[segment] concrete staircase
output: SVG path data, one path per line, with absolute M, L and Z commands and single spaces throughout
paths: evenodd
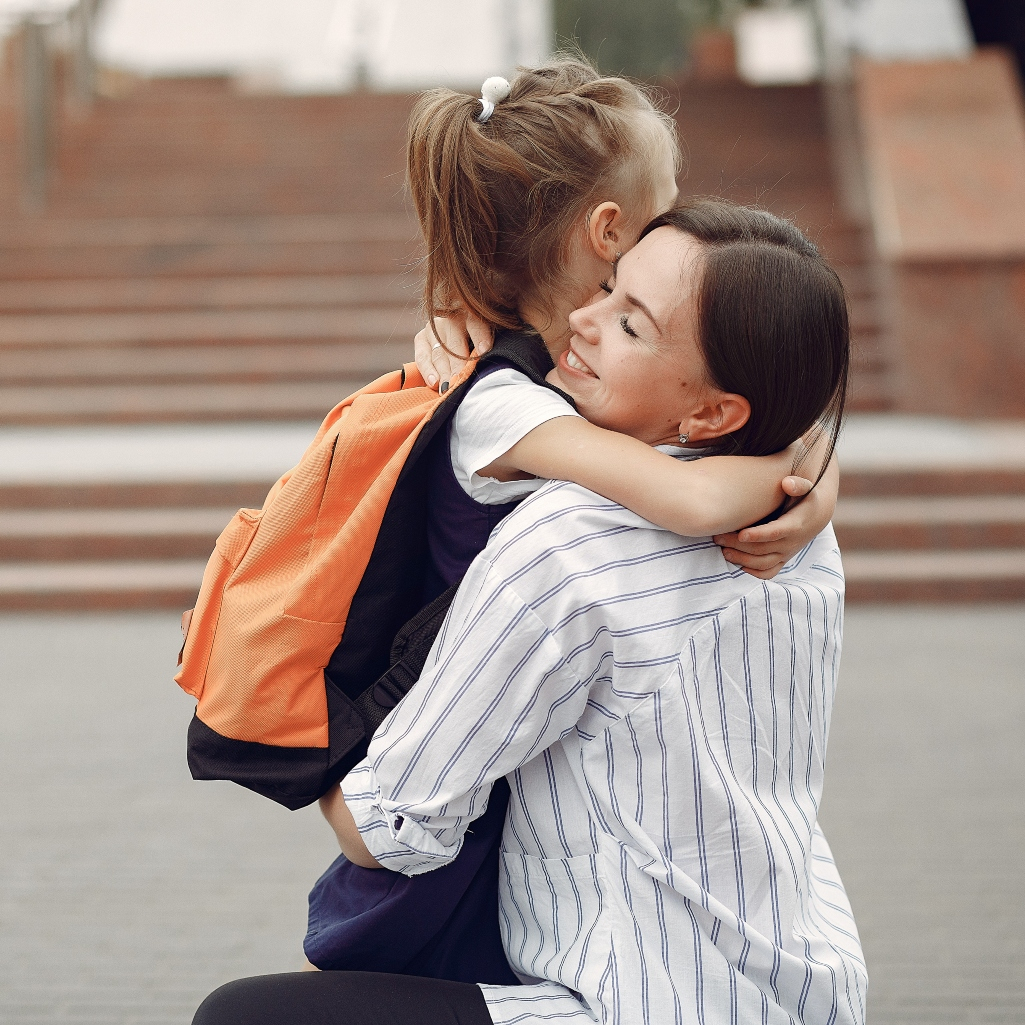
M 354 388 L 409 358 L 411 336 L 419 325 L 416 229 L 402 200 L 403 135 L 409 96 L 286 97 L 237 95 L 226 81 L 138 82 L 130 94 L 99 101 L 87 119 L 64 118 L 46 215 L 21 215 L 10 174 L 0 180 L 0 608 L 189 607 L 213 539 L 236 507 L 260 504 L 272 480 L 296 460 L 323 413 Z M 679 123 L 691 155 L 683 192 L 724 194 L 795 218 L 837 265 L 850 293 L 858 354 L 851 405 L 863 413 L 888 409 L 889 371 L 869 249 L 859 229 L 842 217 L 831 183 L 822 104 L 814 88 L 753 90 L 733 83 L 688 83 L 679 88 Z M 846 475 L 837 525 L 847 556 L 852 598 L 1025 597 L 1021 509 L 1025 460 L 980 507 L 938 500 L 959 495 L 964 479 L 934 470 L 930 482 L 904 469 L 874 468 L 870 458 Z M 0 104 L 0 141 L 14 138 L 10 108 Z
M 682 194 L 721 195 L 744 204 L 759 206 L 792 220 L 816 243 L 838 271 L 849 297 L 855 360 L 848 408 L 857 411 L 879 411 L 891 408 L 890 388 L 891 358 L 886 350 L 883 312 L 871 239 L 843 213 L 834 183 L 823 100 L 819 87 L 754 88 L 735 82 L 686 81 L 680 84 L 677 120 L 687 156 L 687 168 L 681 183 Z

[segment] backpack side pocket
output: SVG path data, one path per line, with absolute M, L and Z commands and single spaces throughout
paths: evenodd
M 218 537 L 206 568 L 196 606 L 192 614 L 180 656 L 181 662 L 175 681 L 187 692 L 199 700 L 202 695 L 224 590 L 231 575 L 241 562 L 253 541 L 263 515 L 263 510 L 245 509 L 239 510 Z

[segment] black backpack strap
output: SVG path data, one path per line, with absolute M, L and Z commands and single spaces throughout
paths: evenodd
M 325 671 L 330 708 L 334 701 L 341 713 L 355 710 L 365 727 L 365 737 L 357 740 L 341 739 L 336 747 L 332 732 L 331 781 L 338 779 L 361 758 L 367 742 L 387 715 L 418 679 L 456 589 L 456 584 L 406 621 L 417 606 L 424 574 L 409 572 L 408 559 L 426 560 L 425 513 L 427 489 L 427 462 L 421 457 L 442 431 L 472 384 L 473 377 L 449 392 L 419 434 L 399 476 L 364 576 L 353 598 L 344 634 Z M 478 368 L 512 366 L 536 383 L 552 389 L 572 403 L 572 399 L 544 380 L 554 365 L 540 335 L 531 330 L 515 331 L 498 330 L 493 348 L 479 359 Z
M 401 628 L 395 638 L 391 651 L 391 666 L 375 683 L 365 689 L 353 703 L 365 725 L 367 739 L 371 737 L 386 717 L 418 680 L 422 672 L 428 655 L 459 586 L 457 581 L 418 613 Z
M 546 380 L 546 375 L 555 367 L 551 357 L 540 335 L 532 331 L 519 331 L 501 330 L 496 333 L 493 348 L 479 358 L 478 367 L 483 370 L 493 363 L 512 366 L 523 373 L 535 383 L 554 391 L 575 407 L 575 401 L 560 389 Z

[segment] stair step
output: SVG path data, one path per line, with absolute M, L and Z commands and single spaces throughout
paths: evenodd
M 985 549 L 974 551 L 854 551 L 843 555 L 848 600 L 854 602 L 954 601 L 1025 600 L 1025 549 Z
M 231 510 L 229 516 L 241 507 L 260 508 L 275 479 L 271 478 L 264 481 L 195 481 L 66 483 L 62 484 L 9 484 L 0 486 L 0 516 L 16 511 L 27 512 L 31 515 L 54 512 L 75 516 L 81 510 L 92 513 L 154 510 L 162 514 L 167 510 L 197 510 L 204 516 L 214 509 L 219 517 L 223 510 Z
M 204 558 L 173 560 L 101 561 L 52 563 L 48 562 L 16 562 L 0 563 L 0 609 L 63 609 L 188 608 L 194 604 L 206 562 Z
M 58 288 L 61 280 L 82 278 L 84 268 L 90 275 L 116 278 L 120 276 L 137 277 L 142 275 L 163 278 L 183 276 L 259 274 L 264 275 L 370 273 L 407 274 L 416 257 L 414 244 L 400 246 L 390 241 L 369 240 L 356 243 L 320 242 L 243 243 L 223 245 L 202 242 L 113 247 L 30 249 L 0 249 L 0 279 L 13 281 L 52 279 Z
M 841 501 L 845 502 L 850 498 L 900 496 L 916 497 L 947 496 L 1025 495 L 1025 467 L 1017 465 L 970 468 L 954 464 L 944 467 L 896 467 L 891 469 L 867 468 L 856 465 L 849 466 L 841 451 Z
M 237 382 L 340 379 L 368 381 L 413 359 L 412 340 L 407 337 L 397 341 L 368 343 L 336 342 L 321 344 L 295 343 L 288 345 L 218 345 L 97 348 L 86 346 L 72 348 L 14 349 L 6 351 L 0 361 L 0 385 L 39 383 L 61 384 L 106 383 Z
M 349 275 L 268 275 L 163 279 L 151 277 L 51 281 L 0 281 L 0 312 L 29 314 L 75 311 L 184 310 L 253 308 L 316 307 L 404 305 L 419 300 L 420 281 L 406 282 L 397 274 L 353 274 Z
M 403 213 L 325 214 L 316 215 L 176 216 L 77 218 L 34 217 L 0 221 L 0 249 L 94 249 L 98 247 L 129 247 L 203 245 L 268 245 L 288 243 L 315 244 L 332 243 L 353 244 L 363 242 L 408 242 L 417 236 L 416 222 Z
M 284 341 L 303 339 L 386 339 L 396 336 L 411 340 L 423 321 L 411 311 L 395 307 L 357 308 L 338 307 L 326 309 L 217 310 L 114 313 L 85 313 L 22 315 L 0 315 L 0 346 L 107 345 L 175 344 L 206 341 L 229 341 L 239 343 L 272 339 Z
M 322 419 L 333 406 L 369 381 L 365 378 L 334 378 L 293 383 L 287 382 L 154 384 L 41 386 L 0 386 L 0 425 L 123 423 L 165 423 L 243 420 L 255 417 L 268 420 Z
M 73 562 L 107 560 L 155 560 L 207 558 L 212 550 L 215 539 L 234 514 L 235 508 L 209 508 L 29 509 L 0 511 L 0 559 L 9 562 Z
M 888 372 L 874 367 L 856 366 L 852 367 L 852 372 L 847 401 L 848 412 L 884 412 L 892 407 L 892 394 Z
M 842 551 L 930 549 L 949 550 L 988 548 L 1025 548 L 1025 494 L 1011 495 L 960 497 L 845 497 L 840 500 L 833 520 Z

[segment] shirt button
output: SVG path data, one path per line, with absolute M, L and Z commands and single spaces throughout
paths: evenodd
M 395 831 L 400 831 L 404 823 L 404 818 L 401 816 L 396 816 L 394 823 L 394 827 Z

